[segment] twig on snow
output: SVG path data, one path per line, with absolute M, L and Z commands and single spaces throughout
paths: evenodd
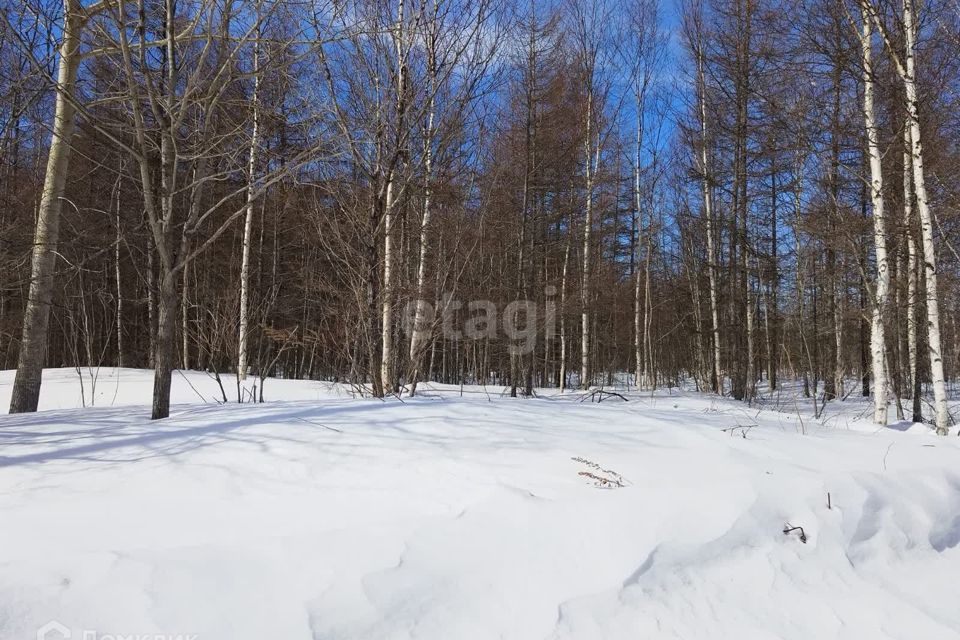
M 747 439 L 747 434 L 749 430 L 753 428 L 759 426 L 756 424 L 751 424 L 747 425 L 737 425 L 726 428 L 720 430 L 726 432 L 732 435 L 739 429 L 740 430 L 739 434 L 743 439 Z
M 788 535 L 792 532 L 798 530 L 800 531 L 799 538 L 801 542 L 805 544 L 807 541 L 807 537 L 804 530 L 802 526 L 792 526 L 789 522 L 784 525 L 783 534 Z

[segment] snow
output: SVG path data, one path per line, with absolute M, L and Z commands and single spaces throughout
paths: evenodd
M 629 401 L 580 402 L 580 393 L 511 400 L 494 388 L 424 386 L 424 398 L 385 401 L 353 398 L 348 388 L 326 383 L 267 380 L 265 404 L 218 404 L 219 386 L 202 372 L 175 373 L 171 419 L 149 422 L 149 371 L 101 369 L 92 404 L 88 372 L 82 402 L 75 370 L 46 370 L 39 414 L 0 417 L 0 639 L 22 640 L 53 619 L 68 627 L 76 638 L 195 636 L 196 640 L 419 639 L 854 638 L 960 638 L 956 583 L 960 568 L 960 439 L 934 437 L 924 425 L 869 426 L 869 403 L 852 397 L 815 421 L 809 404 L 772 397 L 763 409 L 691 392 L 628 393 Z M 576 456 L 622 474 L 625 487 L 600 488 L 579 472 L 596 472 Z M 13 372 L 1 372 L 0 407 L 8 404 Z M 782 532 L 786 523 L 802 527 L 808 539 Z M 224 378 L 228 398 L 236 399 L 236 380 Z

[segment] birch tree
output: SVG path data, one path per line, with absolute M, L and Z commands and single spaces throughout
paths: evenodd
M 439 17 L 438 0 L 433 1 L 426 27 L 425 40 L 427 74 L 429 86 L 428 104 L 423 144 L 423 202 L 419 233 L 419 250 L 414 300 L 415 310 L 409 353 L 410 367 L 409 396 L 414 397 L 420 373 L 419 369 L 428 341 L 428 335 L 431 326 L 426 319 L 428 302 L 424 298 L 426 293 L 429 241 L 428 234 L 433 213 L 432 208 L 433 153 L 436 132 L 438 64 Z
M 902 82 L 905 95 L 914 196 L 919 221 L 921 241 L 923 251 L 926 292 L 928 350 L 931 377 L 934 394 L 934 423 L 939 434 L 946 435 L 949 430 L 949 423 L 942 351 L 936 248 L 934 238 L 933 219 L 926 187 L 916 75 L 916 24 L 913 0 L 903 0 L 902 17 L 904 48 L 902 56 L 894 43 L 881 15 L 869 1 L 865 7 L 883 38 L 889 55 Z
M 905 122 L 903 134 L 903 166 L 902 171 L 903 193 L 903 217 L 902 222 L 907 247 L 906 274 L 907 279 L 906 320 L 909 383 L 912 402 L 912 421 L 922 423 L 921 392 L 920 379 L 918 371 L 918 257 L 914 230 L 911 137 L 910 127 Z
M 411 114 L 412 118 L 421 117 L 423 123 L 420 160 L 422 188 L 421 216 L 415 230 L 418 241 L 416 265 L 414 311 L 408 356 L 407 379 L 410 397 L 415 395 L 423 358 L 430 343 L 433 321 L 428 318 L 426 297 L 434 258 L 431 250 L 434 232 L 434 182 L 436 178 L 438 160 L 451 166 L 464 162 L 463 153 L 454 148 L 464 134 L 464 127 L 481 125 L 484 117 L 482 107 L 476 104 L 479 96 L 486 88 L 494 56 L 501 45 L 502 30 L 492 22 L 494 4 L 488 0 L 430 0 L 419 38 L 423 50 L 425 83 L 420 99 L 425 106 Z M 476 120 L 467 124 L 464 114 L 472 111 L 476 114 Z
M 252 67 L 253 85 L 251 99 L 251 133 L 247 171 L 246 207 L 243 230 L 240 284 L 239 337 L 237 374 L 239 381 L 245 380 L 248 366 L 247 362 L 249 310 L 249 278 L 253 220 L 254 216 L 254 187 L 256 183 L 256 177 L 260 127 L 260 103 L 259 96 L 261 79 L 259 69 L 260 60 L 261 12 L 260 0 L 256 1 L 256 15 L 257 27 L 252 45 Z
M 101 9 L 100 3 L 85 8 L 79 0 L 63 0 L 63 24 L 57 59 L 57 73 L 55 85 L 55 110 L 43 188 L 37 219 L 31 262 L 30 286 L 22 324 L 22 332 L 17 370 L 11 396 L 10 413 L 32 412 L 37 410 L 41 385 L 42 371 L 46 357 L 50 309 L 53 292 L 61 207 L 75 127 L 76 105 L 75 91 L 78 70 L 82 60 L 81 35 L 88 18 Z
M 383 213 L 383 266 L 381 316 L 382 345 L 381 368 L 381 386 L 385 393 L 392 393 L 396 385 L 394 374 L 394 322 L 393 318 L 394 298 L 394 258 L 395 208 L 400 188 L 397 183 L 406 154 L 404 148 L 409 137 L 407 130 L 407 82 L 410 47 L 407 20 L 405 13 L 405 0 L 398 0 L 396 24 L 390 31 L 396 57 L 395 136 L 396 161 L 389 166 L 386 171 Z
M 591 324 L 593 244 L 595 182 L 601 154 L 601 135 L 598 116 L 602 103 L 598 84 L 600 79 L 598 66 L 603 48 L 603 33 L 609 13 L 602 0 L 572 0 L 570 7 L 573 33 L 581 83 L 584 91 L 583 126 L 584 207 L 581 264 L 581 336 L 580 387 L 586 389 L 591 385 Z
M 870 171 L 869 189 L 872 208 L 874 251 L 876 264 L 876 275 L 873 293 L 871 321 L 871 340 L 870 344 L 874 385 L 874 423 L 881 425 L 887 425 L 887 401 L 886 346 L 884 322 L 884 312 L 887 302 L 890 279 L 886 242 L 886 227 L 883 188 L 883 176 L 878 128 L 876 121 L 874 101 L 874 69 L 872 59 L 873 33 L 867 0 L 861 0 L 861 26 L 860 39 L 863 80 L 863 111 Z
M 711 171 L 710 171 L 706 69 L 706 55 L 703 28 L 703 4 L 695 0 L 686 11 L 685 34 L 695 62 L 695 92 L 700 128 L 699 153 L 697 158 L 698 170 L 701 180 L 701 191 L 706 234 L 706 255 L 710 308 L 712 343 L 712 360 L 711 375 L 713 391 L 720 394 L 724 394 L 724 382 L 721 355 L 721 341 L 718 298 L 717 255 L 715 237 Z

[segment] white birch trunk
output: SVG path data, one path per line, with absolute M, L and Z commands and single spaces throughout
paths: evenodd
M 381 315 L 381 333 L 382 345 L 381 370 L 380 374 L 383 393 L 391 393 L 394 387 L 393 380 L 393 361 L 394 357 L 393 340 L 393 282 L 394 278 L 393 257 L 393 231 L 396 171 L 392 166 L 388 171 L 384 203 L 384 261 Z M 402 139 L 398 132 L 403 125 L 403 113 L 405 81 L 404 6 L 404 0 L 400 0 L 398 7 L 398 16 L 396 30 L 394 37 L 396 50 L 397 76 L 397 123 L 398 131 L 397 140 Z M 400 153 L 400 149 L 394 149 L 394 153 Z
M 711 183 L 709 175 L 707 111 L 706 102 L 706 87 L 702 43 L 697 42 L 697 75 L 701 129 L 701 141 L 700 166 L 702 178 L 702 192 L 706 230 L 708 279 L 711 310 L 711 329 L 713 337 L 713 375 L 715 379 L 714 392 L 724 394 L 724 384 L 722 374 L 717 275 L 716 254 L 714 238 Z
M 381 311 L 381 327 L 382 347 L 381 370 L 380 374 L 383 393 L 391 393 L 393 388 L 392 377 L 393 343 L 393 308 L 392 304 L 393 276 L 393 224 L 394 176 L 391 170 L 388 179 L 385 196 L 384 215 L 384 263 Z
M 934 240 L 932 215 L 925 185 L 921 134 L 915 76 L 915 49 L 916 29 L 914 20 L 912 0 L 904 0 L 903 18 L 906 54 L 902 78 L 904 83 L 910 132 L 914 190 L 920 222 L 926 283 L 926 299 L 928 330 L 928 340 L 931 375 L 934 394 L 935 424 L 938 433 L 945 436 L 948 432 L 948 413 L 941 343 L 936 250 Z
M 862 20 L 861 43 L 864 89 L 863 113 L 866 132 L 870 171 L 870 191 L 872 210 L 875 260 L 877 269 L 874 291 L 871 324 L 871 339 L 870 344 L 874 385 L 874 422 L 879 425 L 886 425 L 888 420 L 887 401 L 887 390 L 888 384 L 885 365 L 886 343 L 883 317 L 888 295 L 890 279 L 887 254 L 881 154 L 879 146 L 879 133 L 875 117 L 874 98 L 874 84 L 872 58 L 872 29 L 867 7 L 861 6 Z
M 805 328 L 805 300 L 804 296 L 805 282 L 803 275 L 805 268 L 805 259 L 801 237 L 802 221 L 803 166 L 802 145 L 802 139 L 798 139 L 795 158 L 794 181 L 794 234 L 796 262 L 795 281 L 796 310 L 797 318 L 797 333 L 801 349 L 800 361 L 803 369 L 804 387 L 805 396 L 809 395 L 809 373 L 812 369 L 812 363 L 807 346 Z
M 644 276 L 643 336 L 644 352 L 644 360 L 642 376 L 642 383 L 645 387 L 654 388 L 652 341 L 651 331 L 652 325 L 652 306 L 650 266 L 651 268 L 653 215 L 651 211 L 649 219 L 645 251 Z
M 30 285 L 24 315 L 17 371 L 11 397 L 9 413 L 33 412 L 37 410 L 43 367 L 46 358 L 47 332 L 54 282 L 61 204 L 71 152 L 71 142 L 75 127 L 74 117 L 76 109 L 68 96 L 73 93 L 80 60 L 80 39 L 83 22 L 81 18 L 81 6 L 79 0 L 64 0 L 64 26 L 58 54 L 57 86 L 53 127 L 32 252 Z
M 118 176 L 117 182 L 116 201 L 115 236 L 114 259 L 114 264 L 117 302 L 116 311 L 117 353 L 117 365 L 122 368 L 126 363 L 123 340 L 123 300 L 120 261 L 121 252 L 120 247 L 122 238 L 121 231 L 121 191 L 122 177 Z
M 182 368 L 186 370 L 190 368 L 189 357 L 189 264 L 185 264 L 182 273 L 181 302 L 181 330 L 182 352 Z
M 908 256 L 907 265 L 907 343 L 909 370 L 910 395 L 913 407 L 913 420 L 918 421 L 922 418 L 917 380 L 918 354 L 917 337 L 918 333 L 916 304 L 918 288 L 917 267 L 917 247 L 913 231 L 912 184 L 912 169 L 910 135 L 910 127 L 904 127 L 903 177 L 904 207 L 903 221 L 906 238 Z
M 559 385 L 561 393 L 566 389 L 567 366 L 568 344 L 568 333 L 566 317 L 566 312 L 568 284 L 569 265 L 571 249 L 571 242 L 572 234 L 568 232 L 565 247 L 561 279 L 560 327 L 560 363 L 559 374 L 560 378 Z
M 593 89 L 591 85 L 588 89 L 585 122 L 585 158 L 586 200 L 583 242 L 581 302 L 582 306 L 581 323 L 581 359 L 580 382 L 581 388 L 586 389 L 590 386 L 590 324 L 591 284 L 591 256 L 593 209 L 593 119 L 592 115 L 593 107 Z M 592 83 L 592 76 L 586 79 Z
M 635 145 L 634 190 L 637 221 L 636 226 L 636 236 L 633 249 L 634 253 L 633 259 L 636 266 L 634 276 L 634 320 L 635 376 L 636 385 L 640 387 L 642 383 L 643 355 L 643 331 L 641 303 L 642 299 L 642 290 L 639 266 L 639 249 L 641 245 L 642 221 L 642 198 L 640 186 L 640 180 L 642 132 L 642 125 L 641 100 L 638 95 L 637 131 Z
M 157 324 L 156 319 L 156 297 L 155 295 L 156 283 L 154 263 L 154 244 L 152 238 L 152 234 L 148 234 L 147 241 L 147 264 L 146 283 L 147 293 L 149 346 L 148 363 L 150 368 L 154 368 L 155 364 L 156 344 L 156 328 Z
M 249 279 L 252 227 L 254 215 L 254 188 L 259 140 L 259 91 L 260 86 L 259 63 L 259 37 L 253 44 L 253 63 L 252 128 L 248 162 L 246 205 L 242 250 L 240 285 L 239 337 L 237 374 L 240 381 L 244 381 L 247 375 L 248 363 L 249 319 Z
M 835 382 L 836 398 L 844 398 L 844 377 L 843 352 L 844 337 L 843 326 L 843 317 L 845 313 L 846 287 L 842 287 L 842 295 L 836 296 L 836 279 L 835 275 L 832 282 L 836 298 L 833 311 L 835 348 L 834 377 Z M 840 264 L 841 282 L 843 282 L 846 269 L 846 260 L 841 256 Z
M 424 144 L 424 189 L 423 212 L 419 233 L 419 259 L 416 284 L 415 314 L 409 354 L 411 375 L 409 397 L 415 395 L 420 366 L 430 330 L 430 326 L 425 319 L 427 303 L 424 298 L 427 273 L 428 245 L 428 231 L 431 217 L 432 177 L 432 151 L 435 115 L 435 96 L 436 90 L 435 53 L 431 46 L 430 59 L 431 92 L 429 103 L 426 134 Z
M 746 243 L 743 248 L 743 267 L 745 271 L 746 327 L 747 339 L 746 370 L 746 381 L 745 398 L 749 404 L 754 399 L 756 390 L 755 353 L 755 334 L 754 299 L 752 293 L 752 287 L 749 256 L 751 250 Z M 745 238 L 748 233 L 748 227 L 744 227 Z

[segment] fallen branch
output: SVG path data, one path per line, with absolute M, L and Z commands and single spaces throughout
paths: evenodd
M 747 434 L 749 430 L 753 428 L 759 426 L 756 424 L 752 424 L 748 425 L 738 425 L 722 429 L 720 431 L 726 432 L 732 435 L 739 429 L 741 430 L 739 434 L 743 439 L 747 439 Z
M 629 400 L 621 394 L 616 392 L 607 391 L 602 389 L 599 389 L 581 397 L 580 402 L 584 402 L 588 399 L 592 402 L 599 403 L 610 397 L 616 397 L 626 402 Z
M 807 537 L 804 530 L 802 526 L 792 526 L 787 522 L 784 527 L 783 532 L 785 535 L 789 535 L 792 532 L 798 530 L 800 531 L 799 538 L 801 542 L 805 544 L 807 541 Z

